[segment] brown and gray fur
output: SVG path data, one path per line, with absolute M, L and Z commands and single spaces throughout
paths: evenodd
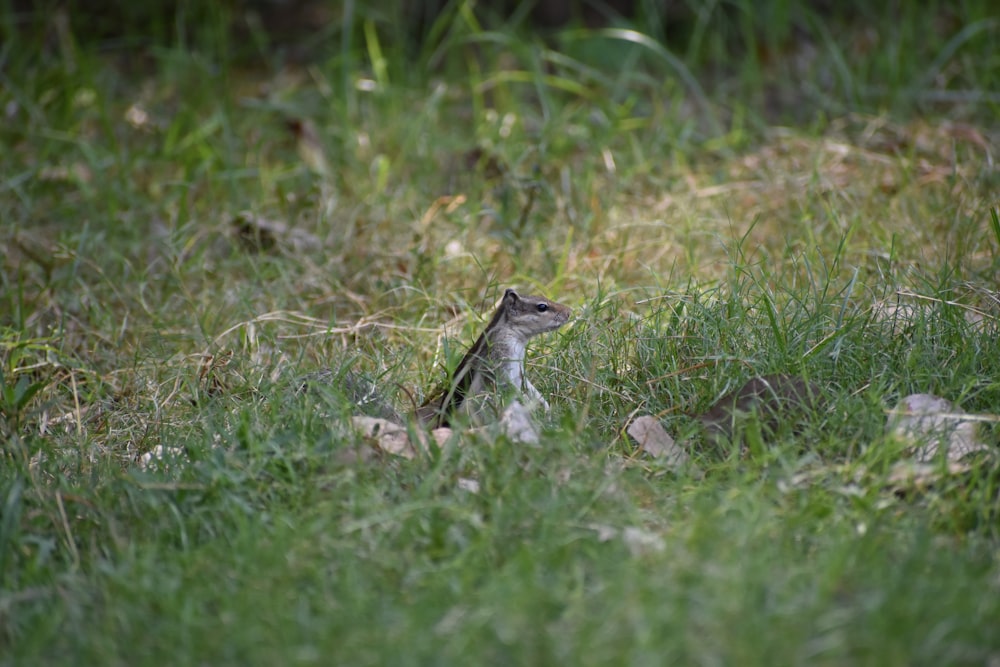
M 489 324 L 459 364 L 446 388 L 433 396 L 428 402 L 418 408 L 415 414 L 418 421 L 434 428 L 448 425 L 455 414 L 476 415 L 483 406 L 473 398 L 491 394 L 503 388 L 519 391 L 548 410 L 548 403 L 526 377 L 524 363 L 526 345 L 532 337 L 558 329 L 568 321 L 571 314 L 571 308 L 540 296 L 520 295 L 512 289 L 507 289 Z
M 710 437 L 729 439 L 733 437 L 737 421 L 747 414 L 757 412 L 766 431 L 774 432 L 785 422 L 798 422 L 805 413 L 821 407 L 824 402 L 823 389 L 814 383 L 794 375 L 773 374 L 753 378 L 745 383 L 741 388 L 723 397 L 706 412 L 698 416 L 698 420 L 705 426 Z

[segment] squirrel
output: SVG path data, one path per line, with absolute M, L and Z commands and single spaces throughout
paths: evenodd
M 486 328 L 458 365 L 448 385 L 416 410 L 415 414 L 419 422 L 435 428 L 448 425 L 452 416 L 460 412 L 473 416 L 482 411 L 483 405 L 474 398 L 506 387 L 522 392 L 548 411 L 549 404 L 526 377 L 524 366 L 525 351 L 528 340 L 537 335 L 558 329 L 570 319 L 571 308 L 540 296 L 520 295 L 513 289 L 507 289 L 502 300 Z
M 463 358 L 447 383 L 409 416 L 422 425 L 437 428 L 449 425 L 456 415 L 479 416 L 489 404 L 491 393 L 505 389 L 521 392 L 548 411 L 549 404 L 525 376 L 524 359 L 527 342 L 534 336 L 558 329 L 569 320 L 572 311 L 569 307 L 540 296 L 521 295 L 512 289 L 507 289 L 489 324 Z M 331 369 L 325 369 L 309 374 L 304 378 L 300 390 L 316 385 L 338 384 L 349 401 L 366 412 L 400 424 L 408 420 L 395 411 L 381 395 L 374 383 L 353 371 L 348 371 L 338 377 Z
M 713 440 L 733 438 L 736 422 L 740 415 L 756 411 L 760 415 L 762 425 L 768 432 L 775 432 L 782 422 L 799 420 L 804 412 L 820 408 L 824 405 L 824 392 L 822 387 L 799 376 L 782 374 L 774 374 L 751 378 L 739 389 L 728 394 L 718 401 L 706 412 L 697 417 Z

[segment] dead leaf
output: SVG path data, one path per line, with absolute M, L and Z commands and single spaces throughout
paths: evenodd
M 316 236 L 303 230 L 291 227 L 283 222 L 267 219 L 246 211 L 237 215 L 232 222 L 232 227 L 238 239 L 243 243 L 246 248 L 255 252 L 265 252 L 270 251 L 280 244 L 290 247 L 293 252 L 300 253 L 310 251 L 320 251 L 323 247 L 323 242 Z
M 151 451 L 147 452 L 140 457 L 138 465 L 141 470 L 157 469 L 164 472 L 169 471 L 172 463 L 190 462 L 184 449 L 179 447 L 156 445 Z
M 671 466 L 678 466 L 686 464 L 689 459 L 688 455 L 684 450 L 677 446 L 673 438 L 665 431 L 660 423 L 654 416 L 644 415 L 633 420 L 626 430 L 629 436 L 634 439 L 641 450 L 658 459 L 663 459 Z
M 894 410 L 889 411 L 886 428 L 891 435 L 904 441 L 913 443 L 913 456 L 919 462 L 925 463 L 933 461 L 937 457 L 943 442 L 947 450 L 946 455 L 948 461 L 957 461 L 974 452 L 991 450 L 978 438 L 977 427 L 978 416 L 961 412 L 951 401 L 931 394 L 912 394 L 901 399 Z
M 55 166 L 47 166 L 41 169 L 39 173 L 38 178 L 43 181 L 58 182 L 64 182 L 74 184 L 88 184 L 92 182 L 93 178 L 93 172 L 88 166 L 80 162 L 76 162 L 68 165 L 64 164 L 60 164 Z
M 654 553 L 661 553 L 665 551 L 666 545 L 664 538 L 660 535 L 634 526 L 630 526 L 623 529 L 621 536 L 624 543 L 633 557 Z
M 411 442 L 408 429 L 402 425 L 383 419 L 359 415 L 351 418 L 352 426 L 375 447 L 380 451 L 408 459 L 416 458 L 418 451 L 426 451 L 428 443 L 425 436 L 417 435 L 422 439 L 416 446 Z M 423 432 L 415 428 L 413 433 L 422 434 Z
M 355 464 L 367 464 L 376 460 L 380 454 L 376 449 L 365 445 L 358 445 L 350 444 L 350 445 L 338 448 L 333 455 L 333 460 L 338 464 L 345 466 Z
M 665 540 L 661 535 L 635 526 L 628 526 L 622 529 L 606 524 L 591 524 L 586 527 L 595 531 L 599 542 L 603 543 L 619 537 L 626 546 L 632 556 L 636 557 L 651 553 L 662 553 L 666 548 Z
M 885 300 L 875 302 L 870 309 L 874 320 L 888 326 L 892 334 L 900 334 L 906 332 L 909 327 L 919 322 L 921 318 L 926 317 L 927 310 L 923 304 L 902 301 L 897 298 L 895 301 Z
M 602 543 L 609 541 L 618 535 L 618 529 L 612 526 L 605 524 L 591 524 L 586 527 L 597 532 L 597 540 Z
M 448 427 L 440 427 L 431 431 L 431 435 L 439 447 L 443 447 L 449 440 L 453 434 L 453 430 Z
M 901 461 L 892 466 L 887 482 L 891 490 L 898 495 L 904 495 L 909 491 L 924 491 L 940 481 L 946 476 L 963 474 L 971 470 L 973 466 L 955 461 L 949 461 L 943 472 L 937 464 L 909 461 Z
M 321 176 L 329 176 L 331 172 L 322 142 L 315 124 L 310 119 L 302 118 L 295 118 L 287 121 L 286 126 L 296 139 L 299 156 L 311 171 Z
M 233 359 L 233 353 L 230 349 L 217 356 L 207 352 L 202 354 L 198 372 L 199 378 L 209 395 L 217 395 L 228 390 L 228 384 L 225 378 L 224 371 Z
M 459 478 L 457 481 L 457 487 L 462 490 L 475 494 L 478 494 L 480 490 L 480 485 L 477 480 L 468 478 Z

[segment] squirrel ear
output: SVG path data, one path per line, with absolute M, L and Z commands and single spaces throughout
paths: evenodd
M 506 288 L 504 296 L 504 300 L 511 299 L 515 301 L 520 298 L 516 291 L 511 288 Z

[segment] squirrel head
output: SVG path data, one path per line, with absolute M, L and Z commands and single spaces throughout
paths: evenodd
M 525 295 L 521 296 L 514 289 L 508 288 L 505 292 L 499 311 L 502 315 L 506 325 L 510 327 L 526 339 L 536 335 L 557 329 L 567 322 L 571 314 L 571 309 L 566 306 L 540 296 Z

